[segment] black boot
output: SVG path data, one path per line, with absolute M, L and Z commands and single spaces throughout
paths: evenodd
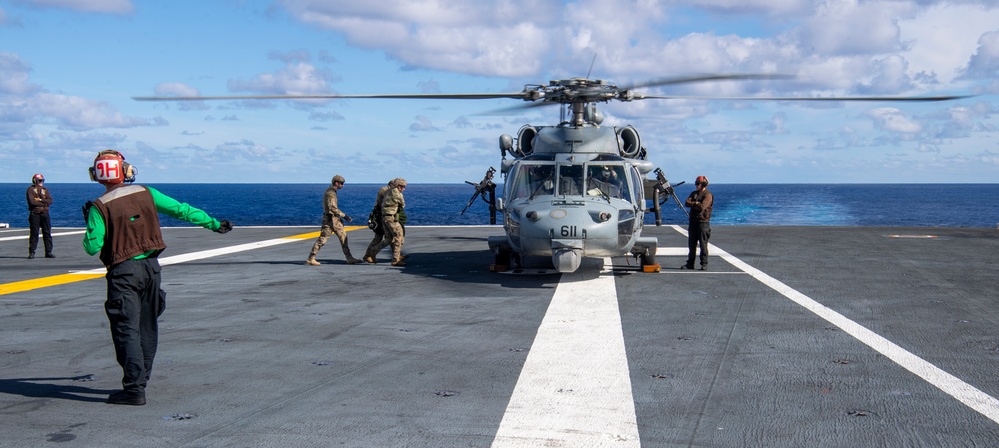
M 35 257 L 35 253 L 32 251 L 33 252 L 29 252 L 29 254 L 27 258 L 29 259 L 33 259 Z
M 106 402 L 109 404 L 122 405 L 141 406 L 146 404 L 144 393 L 123 391 L 121 391 L 110 394 Z

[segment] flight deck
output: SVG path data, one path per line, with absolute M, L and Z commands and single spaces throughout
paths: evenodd
M 82 228 L 53 228 L 55 259 L 27 259 L 27 229 L 0 229 L 0 446 L 283 447 L 294 446 L 575 447 L 999 446 L 999 290 L 999 230 L 983 228 L 714 226 L 709 271 L 681 271 L 687 251 L 683 226 L 646 227 L 643 236 L 658 236 L 660 273 L 643 272 L 634 257 L 588 258 L 569 275 L 539 268 L 493 273 L 486 238 L 504 233 L 499 226 L 406 228 L 407 267 L 391 267 L 385 251 L 377 264 L 347 265 L 336 243 L 323 248 L 317 268 L 303 264 L 318 233 L 316 227 L 238 227 L 224 236 L 199 228 L 163 228 L 168 248 L 160 257 L 168 306 L 160 319 L 159 347 L 144 407 L 105 405 L 106 395 L 120 389 L 121 368 L 116 364 L 103 305 L 106 290 L 101 261 L 82 252 Z M 372 234 L 367 228 L 349 227 L 352 252 L 362 253 Z

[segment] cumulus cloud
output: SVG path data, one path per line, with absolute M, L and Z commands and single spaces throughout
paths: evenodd
M 170 82 L 168 83 L 160 83 L 154 89 L 155 95 L 165 97 L 175 96 L 180 97 L 185 97 L 202 96 L 198 89 L 183 83 Z M 182 101 L 174 104 L 180 110 L 206 110 L 210 108 L 205 102 L 200 101 Z
M 228 88 L 234 92 L 252 92 L 264 94 L 286 95 L 331 94 L 330 81 L 334 78 L 330 70 L 320 69 L 311 64 L 298 61 L 291 61 L 282 69 L 272 73 L 261 74 L 251 79 L 236 79 L 228 81 Z
M 86 131 L 103 128 L 128 128 L 142 126 L 160 126 L 166 124 L 162 118 L 148 119 L 124 116 L 107 102 L 68 95 L 51 93 L 29 82 L 30 67 L 14 53 L 0 53 L 0 115 L 4 123 L 0 130 L 4 134 L 15 132 L 26 132 L 36 125 L 52 125 L 61 130 Z
M 815 52 L 832 56 L 843 55 L 891 53 L 903 49 L 903 43 L 899 40 L 900 31 L 897 20 L 901 17 L 910 17 L 917 11 L 914 4 L 906 2 L 861 2 L 857 0 L 839 0 L 821 3 L 815 15 L 804 21 L 804 26 L 800 29 L 801 49 L 810 52 Z
M 972 56 L 967 66 L 964 71 L 964 76 L 969 77 L 987 79 L 994 79 L 999 77 L 999 31 L 993 31 L 982 35 L 978 42 L 978 49 Z
M 934 71 L 924 70 L 926 53 L 913 50 L 960 38 L 953 30 L 968 22 L 967 11 L 996 8 L 986 0 L 944 2 L 937 0 L 902 0 L 889 2 L 782 0 L 627 1 L 581 0 L 570 4 L 554 1 L 507 0 L 478 7 L 459 0 L 440 0 L 416 5 L 402 0 L 365 4 L 311 0 L 282 0 L 278 1 L 293 17 L 340 34 L 357 46 L 380 50 L 410 67 L 436 69 L 469 74 L 510 77 L 583 76 L 593 55 L 597 55 L 597 69 L 621 82 L 671 74 L 753 72 L 800 74 L 797 83 L 729 83 L 724 85 L 678 86 L 673 91 L 738 95 L 764 87 L 785 94 L 903 93 L 916 89 L 927 89 L 938 83 L 940 73 L 949 76 L 961 67 L 935 67 Z M 669 29 L 677 11 L 692 8 L 733 21 L 747 17 L 787 31 L 770 37 L 716 33 L 709 29 L 669 38 L 661 29 Z M 996 59 L 986 56 L 991 44 L 984 40 L 970 71 L 989 70 Z M 918 59 L 918 66 L 911 66 L 908 56 Z M 934 23 L 935 17 L 943 17 L 943 23 Z M 903 36 L 903 23 L 909 31 Z
M 413 118 L 416 120 L 416 121 L 410 125 L 409 130 L 416 132 L 440 131 L 441 129 L 434 126 L 430 119 L 425 116 L 417 116 Z
M 330 2 L 318 0 L 280 0 L 280 4 L 300 20 L 343 34 L 349 42 L 363 48 L 382 50 L 406 64 L 416 67 L 423 67 L 484 75 L 517 76 L 536 73 L 540 69 L 547 42 L 551 42 L 551 25 L 557 22 L 560 3 L 554 0 L 513 0 L 489 3 L 487 7 L 461 0 L 442 0 L 420 3 L 403 0 L 391 0 L 380 2 Z M 525 14 L 531 18 L 525 21 Z
M 922 131 L 922 126 L 918 123 L 908 118 L 897 108 L 884 107 L 873 109 L 865 114 L 872 119 L 876 127 L 887 131 L 906 134 L 914 134 Z

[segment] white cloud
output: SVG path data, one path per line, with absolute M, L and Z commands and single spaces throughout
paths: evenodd
M 916 73 L 935 73 L 942 83 L 949 83 L 967 67 L 969 60 L 982 43 L 983 34 L 995 31 L 999 20 L 999 6 L 993 1 L 981 0 L 958 2 L 931 2 L 915 16 L 907 19 L 899 20 L 902 41 L 907 43 L 907 49 L 901 53 L 909 63 L 911 72 Z
M 411 131 L 418 132 L 436 131 L 440 131 L 441 129 L 434 126 L 432 122 L 428 117 L 424 116 L 417 116 L 413 118 L 417 120 L 411 124 L 409 128 Z
M 879 54 L 895 52 L 903 48 L 899 35 L 898 19 L 911 16 L 915 11 L 914 5 L 903 1 L 887 2 L 862 2 L 858 0 L 830 0 L 821 3 L 815 15 L 805 20 L 800 32 L 801 48 L 806 54 L 816 53 L 832 56 L 867 54 Z
M 0 52 L 0 95 L 25 95 L 33 93 L 41 89 L 40 87 L 29 82 L 31 68 L 28 64 L 21 60 L 17 54 L 6 52 Z
M 982 35 L 978 42 L 979 45 L 977 51 L 973 54 L 965 71 L 965 76 L 988 79 L 994 79 L 999 77 L 999 31 L 994 31 Z
M 278 94 L 297 95 L 320 94 L 331 93 L 330 81 L 334 76 L 327 70 L 318 68 L 311 64 L 303 62 L 291 62 L 282 69 L 272 73 L 259 74 L 256 78 L 247 80 L 237 79 L 228 81 L 228 88 L 234 92 L 251 92 L 267 94 Z
M 158 126 L 164 124 L 161 118 L 148 119 L 124 116 L 107 102 L 75 96 L 49 93 L 29 81 L 30 67 L 20 59 L 18 55 L 11 53 L 0 53 L 0 116 L 5 124 L 0 125 L 0 133 L 7 135 L 14 133 L 28 132 L 34 125 L 52 125 L 61 130 L 87 131 L 102 128 L 127 128 L 141 126 Z
M 886 107 L 869 110 L 866 114 L 874 121 L 876 127 L 887 131 L 908 134 L 918 133 L 922 130 L 922 126 L 918 123 L 906 117 L 899 109 Z
M 461 0 L 441 0 L 426 2 L 399 0 L 383 2 L 328 2 L 316 0 L 281 0 L 281 4 L 298 19 L 343 34 L 349 41 L 363 48 L 380 49 L 408 65 L 483 75 L 518 76 L 538 73 L 547 46 L 552 40 L 548 23 L 557 21 L 557 1 L 511 0 L 483 5 Z

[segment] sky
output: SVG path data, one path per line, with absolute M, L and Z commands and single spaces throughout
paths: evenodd
M 713 82 L 643 89 L 647 95 L 793 97 L 971 95 L 964 99 L 933 103 L 754 101 L 659 99 L 599 104 L 607 126 L 635 126 L 651 161 L 675 182 L 706 175 L 715 183 L 994 183 L 999 179 L 999 4 L 993 0 L 481 0 L 386 0 L 377 2 L 302 0 L 172 0 L 0 0 L 0 183 L 29 183 L 33 173 L 43 173 L 49 183 L 89 182 L 86 171 L 100 149 L 119 149 L 136 168 L 141 183 L 327 183 L 335 173 L 352 183 L 382 183 L 399 176 L 416 183 L 478 182 L 489 167 L 500 167 L 499 135 L 514 135 L 524 125 L 556 125 L 559 107 L 536 107 L 502 115 L 487 113 L 519 105 L 521 100 L 396 100 L 376 99 L 138 102 L 134 96 L 297 94 L 460 93 L 518 92 L 526 85 L 584 76 L 622 86 L 668 77 L 708 74 L 781 74 L 788 79 Z

